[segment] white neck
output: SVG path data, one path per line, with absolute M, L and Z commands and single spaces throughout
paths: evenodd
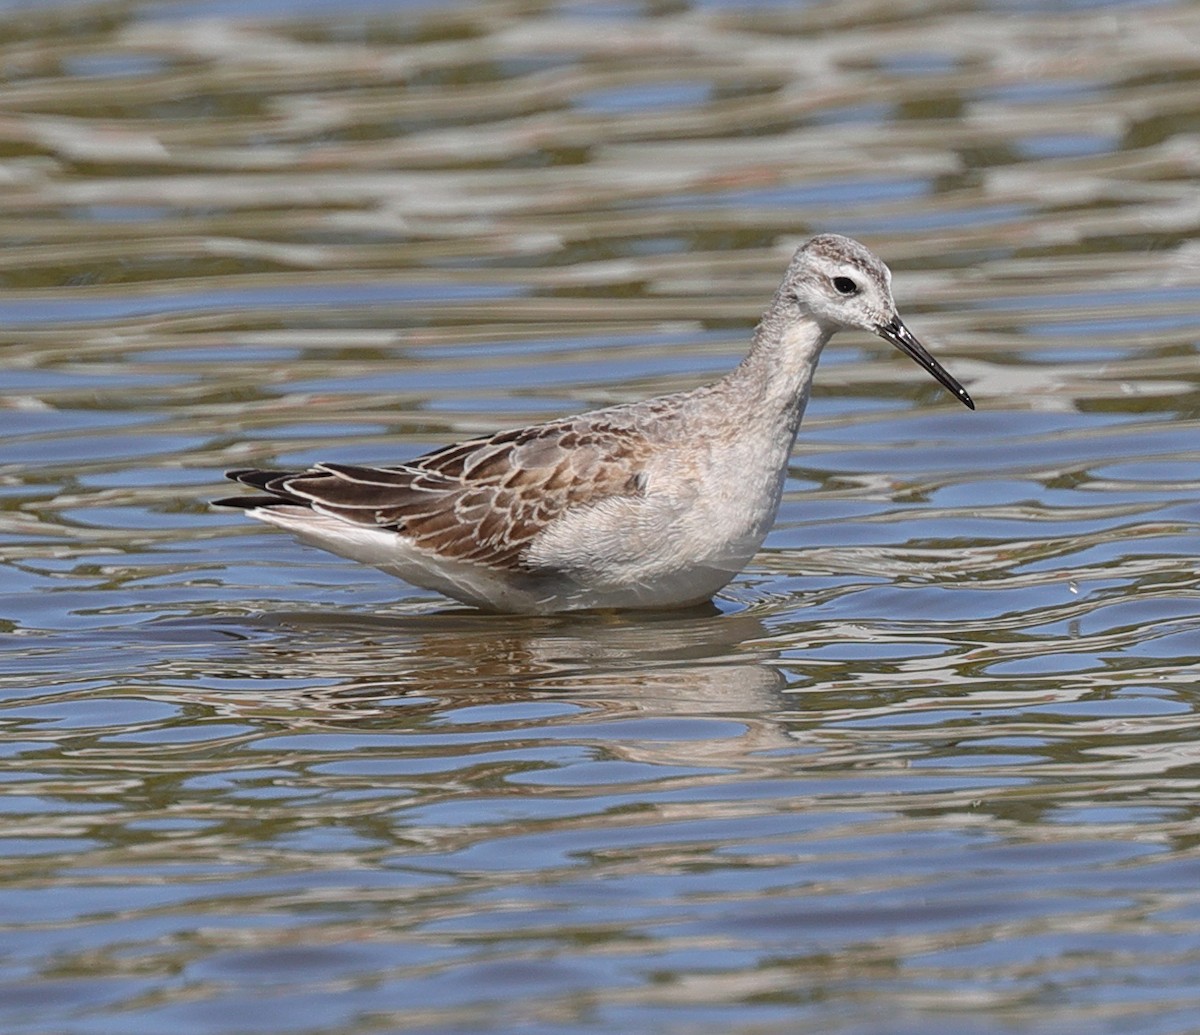
M 795 303 L 776 296 L 755 331 L 750 351 L 741 363 L 727 378 L 732 389 L 749 397 L 762 420 L 775 416 L 786 420 L 794 433 L 800 422 L 820 355 L 833 332 L 806 313 L 797 311 Z

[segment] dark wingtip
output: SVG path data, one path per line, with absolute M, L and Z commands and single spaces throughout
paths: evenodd
M 212 501 L 214 506 L 232 507 L 243 509 L 286 505 L 308 507 L 309 501 L 288 492 L 283 483 L 287 480 L 296 476 L 296 472 L 276 470 L 246 469 L 236 469 L 225 472 L 226 477 L 238 483 L 266 494 L 259 496 L 235 496 Z
M 294 471 L 254 469 L 233 469 L 225 472 L 225 477 L 236 482 L 261 489 L 266 489 L 268 483 L 277 479 L 295 475 Z
M 285 502 L 275 497 L 265 496 L 243 496 L 241 497 L 228 497 L 210 501 L 210 505 L 218 507 L 224 507 L 242 509 L 253 509 L 265 506 L 278 505 Z

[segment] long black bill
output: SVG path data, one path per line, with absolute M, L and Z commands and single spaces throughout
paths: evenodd
M 890 323 L 877 326 L 875 330 L 880 337 L 894 345 L 924 368 L 956 397 L 961 402 L 971 410 L 975 409 L 974 402 L 959 382 L 953 377 L 932 357 L 897 316 Z

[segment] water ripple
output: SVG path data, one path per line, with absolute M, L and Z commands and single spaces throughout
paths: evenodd
M 1182 3 L 899 10 L 893 5 L 565 5 L 548 12 L 509 4 L 148 3 L 25 4 L 0 16 L 7 44 L 0 166 L 0 813 L 0 1025 L 5 1031 L 592 1032 L 1024 1033 L 1191 1030 L 1199 1003 L 1195 657 L 1200 656 L 1197 354 L 1196 7 Z M 681 616 L 484 617 L 207 508 L 224 468 L 323 459 L 398 460 L 454 438 L 700 383 L 735 363 L 792 247 L 826 228 L 860 235 L 889 260 L 907 319 L 980 401 L 970 416 L 879 344 L 846 335 L 827 351 L 767 548 L 709 609 Z

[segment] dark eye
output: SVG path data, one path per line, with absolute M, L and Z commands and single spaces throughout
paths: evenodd
M 832 281 L 833 286 L 840 294 L 849 296 L 857 293 L 859 287 L 853 279 L 846 277 L 834 277 Z

